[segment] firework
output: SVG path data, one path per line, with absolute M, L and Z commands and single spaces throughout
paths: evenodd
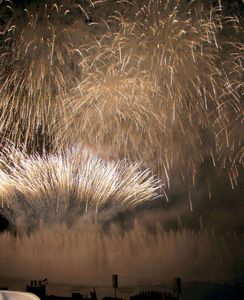
M 21 145 L 28 146 L 29 150 L 33 152 L 37 149 L 49 147 L 52 141 L 55 126 L 58 126 L 59 120 L 65 119 L 66 115 L 63 106 L 63 101 L 71 88 L 76 86 L 77 80 L 82 65 L 85 65 L 85 60 L 79 50 L 79 46 L 85 43 L 91 33 L 88 26 L 85 22 L 88 17 L 85 9 L 74 1 L 54 1 L 40 2 L 19 7 L 7 1 L 2 3 L 0 8 L 3 16 L 7 16 L 0 27 L 0 76 L 1 80 L 0 95 L 1 99 L 0 110 L 0 119 L 1 141 L 5 138 L 12 140 L 17 146 Z M 78 71 L 77 65 L 81 66 Z
M 33 4 L 24 9 L 16 8 L 7 1 L 3 8 L 12 16 L 1 26 L 0 67 L 1 89 L 0 119 L 1 139 L 6 137 L 18 145 L 28 145 L 32 153 L 41 148 L 48 149 L 51 143 L 53 150 L 62 150 L 74 144 L 80 144 L 84 147 L 90 147 L 115 159 L 126 158 L 131 161 L 141 161 L 160 175 L 170 188 L 179 177 L 188 185 L 190 190 L 197 180 L 198 170 L 202 163 L 211 161 L 216 170 L 225 167 L 234 189 L 238 182 L 239 168 L 243 163 L 243 149 L 242 130 L 243 122 L 241 100 L 243 93 L 243 45 L 241 36 L 243 32 L 237 17 L 227 17 L 222 14 L 221 7 L 204 7 L 200 1 L 168 1 L 164 0 L 138 1 L 105 1 L 83 1 L 82 6 L 76 1 L 69 0 L 63 4 L 59 1 L 49 1 L 45 4 Z
M 62 128 L 60 136 L 61 145 L 74 141 L 89 145 L 98 145 L 101 149 L 108 148 L 119 157 L 142 160 L 164 176 L 170 187 L 170 179 L 174 173 L 188 181 L 190 185 L 195 184 L 198 166 L 204 161 L 211 159 L 214 165 L 222 168 L 228 166 L 232 181 L 236 184 L 238 175 L 238 166 L 242 163 L 241 136 L 242 119 L 241 114 L 241 97 L 243 92 L 242 73 L 243 47 L 239 35 L 242 30 L 238 25 L 239 19 L 232 17 L 223 17 L 219 7 L 207 9 L 197 3 L 187 4 L 183 1 L 159 1 L 134 2 L 128 15 L 119 13 L 113 17 L 108 32 L 99 40 L 90 44 L 87 50 L 89 68 L 81 80 L 73 95 L 65 100 L 70 116 Z M 226 30 L 230 33 L 227 37 L 222 33 Z
M 98 213 L 102 215 L 113 215 L 123 210 L 132 208 L 146 201 L 152 200 L 159 195 L 159 182 L 151 174 L 149 169 L 142 170 L 142 166 L 137 163 L 129 163 L 124 160 L 115 162 L 103 160 L 86 150 L 74 149 L 61 154 L 47 155 L 41 156 L 37 154 L 32 156 L 29 156 L 18 150 L 14 150 L 12 147 L 5 150 L 6 157 L 2 156 L 2 170 L 0 176 L 0 184 L 2 204 L 2 212 L 9 220 L 14 225 L 22 223 L 30 228 L 34 227 L 41 219 L 46 223 L 65 222 L 69 223 L 86 213 L 97 216 Z

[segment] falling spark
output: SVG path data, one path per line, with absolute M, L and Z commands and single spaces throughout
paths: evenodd
M 159 180 L 154 177 L 149 169 L 143 169 L 140 163 L 129 163 L 124 160 L 120 161 L 106 161 L 91 153 L 86 150 L 77 149 L 67 150 L 66 152 L 41 156 L 37 154 L 30 156 L 23 152 L 12 147 L 5 147 L 4 154 L 1 159 L 2 169 L 0 173 L 0 191 L 3 204 L 1 211 L 14 226 L 17 219 L 21 218 L 23 224 L 30 228 L 35 227 L 39 220 L 43 220 L 47 223 L 51 224 L 57 222 L 61 222 L 72 223 L 79 217 L 87 213 L 95 216 L 95 220 L 99 220 L 99 216 L 107 215 L 107 217 L 115 215 L 119 212 L 136 207 L 146 201 L 151 201 L 160 196 L 158 191 L 162 188 Z
M 60 151 L 76 143 L 110 153 L 112 158 L 133 161 L 140 161 L 162 177 L 170 190 L 174 187 L 174 178 L 180 177 L 186 185 L 194 186 L 198 176 L 198 169 L 203 162 L 211 160 L 216 170 L 224 168 L 233 188 L 238 184 L 239 169 L 243 164 L 243 120 L 241 100 L 243 96 L 243 44 L 239 38 L 243 31 L 237 16 L 223 16 L 224 4 L 217 7 L 209 7 L 195 1 L 158 0 L 116 1 L 116 6 L 109 5 L 108 1 L 89 1 L 79 4 L 75 1 L 70 0 L 61 5 L 59 1 L 49 1 L 44 4 L 27 6 L 23 9 L 16 7 L 8 1 L 2 6 L 12 15 L 0 28 L 0 77 L 2 83 L 0 89 L 0 122 L 1 142 L 8 138 L 18 146 L 23 144 L 31 152 L 53 149 Z

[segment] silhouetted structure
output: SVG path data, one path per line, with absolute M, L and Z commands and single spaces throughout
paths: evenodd
M 113 274 L 112 277 L 112 282 L 114 290 L 114 298 L 117 299 L 117 294 L 116 293 L 118 286 L 118 275 L 117 274 Z
M 90 298 L 85 295 L 85 296 L 82 294 L 75 292 L 76 293 L 72 293 L 72 297 L 64 297 L 52 295 L 50 296 L 46 296 L 46 300 L 97 300 L 97 297 L 95 289 L 94 290 L 90 292 Z
M 173 294 L 177 296 L 177 298 L 179 298 L 179 294 L 182 294 L 181 281 L 181 279 L 177 277 L 178 278 L 174 278 L 174 283 Z
M 31 280 L 30 285 L 26 285 L 26 292 L 28 292 L 32 293 L 36 295 L 42 300 L 97 300 L 97 297 L 95 287 L 94 290 L 90 292 L 90 296 L 89 298 L 86 294 L 85 296 L 77 292 L 72 293 L 72 296 L 70 297 L 65 297 L 52 295 L 48 296 L 46 294 L 46 287 L 48 283 L 47 279 L 43 279 L 45 280 Z
M 46 298 L 46 287 L 48 283 L 47 279 L 43 279 L 45 280 L 31 280 L 30 285 L 26 285 L 26 292 L 29 292 L 34 294 L 38 296 L 41 300 L 45 300 Z
M 103 300 L 124 300 L 121 298 L 108 297 L 104 297 L 104 298 L 101 299 Z
M 97 295 L 96 294 L 95 287 L 93 293 L 91 290 L 90 295 L 90 299 L 93 300 L 97 300 Z
M 130 297 L 130 300 L 177 300 L 179 299 L 178 296 L 174 297 L 171 293 L 154 291 L 140 291 L 140 293 L 136 295 Z

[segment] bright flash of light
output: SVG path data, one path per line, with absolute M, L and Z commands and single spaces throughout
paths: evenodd
M 31 156 L 10 147 L 5 149 L 5 156 L 2 156 L 1 162 L 3 167 L 0 176 L 0 186 L 2 203 L 1 211 L 13 225 L 20 225 L 29 228 L 33 228 L 41 220 L 48 224 L 57 223 L 66 223 L 71 224 L 79 217 L 85 214 L 89 214 L 95 216 L 96 222 L 99 215 L 104 216 L 108 219 L 113 216 L 122 211 L 133 208 L 146 201 L 150 201 L 159 196 L 160 185 L 158 180 L 152 175 L 150 170 L 144 168 L 138 163 L 129 163 L 124 160 L 120 161 L 105 161 L 85 150 L 77 149 L 73 149 L 62 153 L 41 156 L 37 154 Z
M 208 165 L 212 164 L 217 171 L 225 169 L 233 188 L 238 184 L 239 171 L 243 163 L 243 105 L 241 101 L 243 97 L 243 29 L 239 19 L 233 15 L 229 17 L 223 14 L 223 5 L 215 7 L 203 5 L 202 1 L 167 0 L 157 0 L 115 1 L 83 1 L 82 6 L 76 1 L 49 1 L 45 3 L 29 5 L 23 11 L 6 0 L 4 8 L 11 16 L 0 28 L 0 78 L 2 83 L 0 89 L 0 123 L 1 139 L 6 138 L 18 145 L 25 144 L 32 153 L 41 148 L 48 149 L 50 144 L 54 150 L 62 150 L 76 143 L 110 153 L 113 158 L 142 162 L 163 177 L 169 189 L 180 178 L 189 188 L 189 199 L 191 208 L 191 191 L 198 178 L 200 168 L 204 163 Z M 209 186 L 210 178 L 204 173 Z
M 70 118 L 61 126 L 59 144 L 64 145 L 74 141 L 87 145 L 98 145 L 102 148 L 109 148 L 120 157 L 142 160 L 163 175 L 170 187 L 173 174 L 179 176 L 191 186 L 195 184 L 199 166 L 206 160 L 211 161 L 215 168 L 227 168 L 233 188 L 237 183 L 239 165 L 243 164 L 242 130 L 243 124 L 241 99 L 243 95 L 243 45 L 240 38 L 243 31 L 236 17 L 224 17 L 219 7 L 206 9 L 198 0 L 189 4 L 184 1 L 172 1 L 156 0 L 154 1 L 138 1 L 131 3 L 131 10 L 125 14 L 118 12 L 113 17 L 106 34 L 92 43 L 86 45 L 87 71 L 81 76 L 79 85 L 65 101 Z

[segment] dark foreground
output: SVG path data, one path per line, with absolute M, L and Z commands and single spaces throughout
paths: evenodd
M 179 300 L 244 300 L 244 279 L 236 279 L 225 283 L 197 282 L 199 281 L 191 282 L 182 282 L 182 294 L 179 294 Z M 161 284 L 163 285 L 152 286 L 154 285 L 146 286 L 122 286 L 117 289 L 117 297 L 121 299 L 142 300 L 160 300 L 160 294 L 162 295 L 161 299 L 164 300 L 165 295 L 173 294 L 173 288 L 172 284 Z M 94 287 L 62 284 L 49 283 L 46 289 L 46 294 L 48 295 L 45 300 L 72 299 L 76 300 L 83 299 L 92 299 L 90 292 L 94 292 Z M 10 290 L 25 291 L 27 282 L 23 280 L 11 278 L 0 278 L 0 287 L 8 288 Z M 98 300 L 108 297 L 107 300 L 112 300 L 114 296 L 114 290 L 108 286 L 97 286 L 96 289 L 96 296 Z M 150 293 L 150 291 L 159 292 L 161 293 Z M 130 298 L 136 295 L 140 295 L 135 298 Z

